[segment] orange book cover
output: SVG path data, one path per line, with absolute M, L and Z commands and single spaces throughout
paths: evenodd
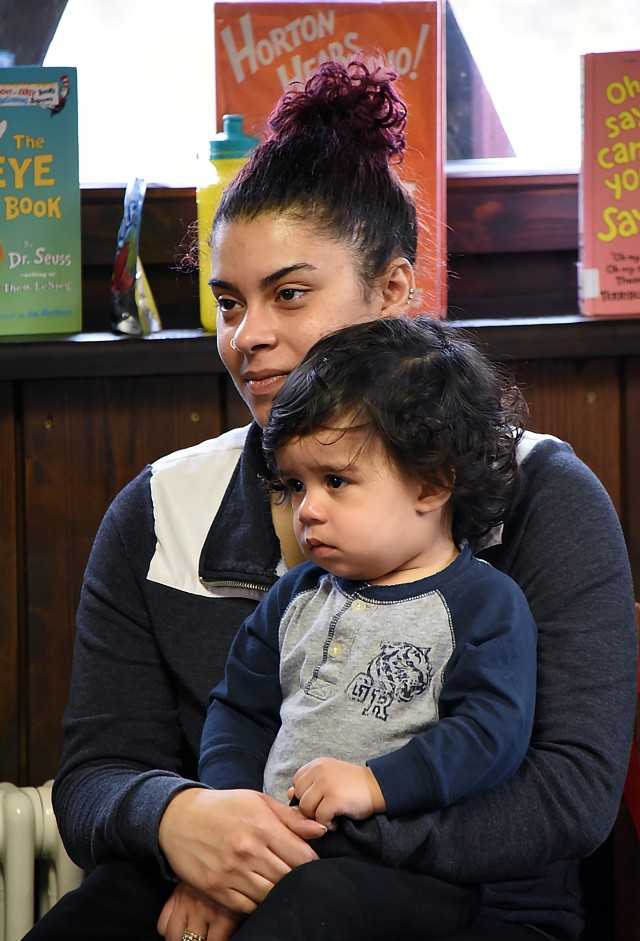
M 588 315 L 640 316 L 640 52 L 589 53 L 582 56 L 583 133 L 582 138 L 582 164 L 580 178 L 578 291 L 581 313 Z
M 214 9 L 216 108 L 218 131 L 222 129 L 222 115 L 232 112 L 244 115 L 244 132 L 259 137 L 265 129 L 267 118 L 290 81 L 303 81 L 319 63 L 330 58 L 348 62 L 355 52 L 382 53 L 399 74 L 397 89 L 408 105 L 407 144 L 404 160 L 397 171 L 416 197 L 420 211 L 420 228 L 416 306 L 444 317 L 446 313 L 446 184 L 444 167 L 445 127 L 444 10 L 442 0 L 363 0 L 307 3 L 251 0 L 247 2 L 215 2 Z

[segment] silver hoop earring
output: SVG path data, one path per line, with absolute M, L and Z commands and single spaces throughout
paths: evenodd
M 239 351 L 239 350 L 236 344 L 235 339 L 233 336 L 230 341 L 230 347 L 235 351 Z

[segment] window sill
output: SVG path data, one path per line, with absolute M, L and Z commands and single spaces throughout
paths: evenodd
M 166 329 L 146 339 L 137 339 L 104 332 L 85 332 L 80 334 L 25 337 L 0 337 L 0 376 L 5 380 L 148 375 L 205 375 L 225 373 L 218 355 L 215 336 L 197 329 Z M 503 362 L 638 356 L 640 352 L 640 318 L 588 318 L 566 314 L 562 316 L 527 318 L 486 318 L 456 321 L 456 326 L 468 332 L 492 358 Z

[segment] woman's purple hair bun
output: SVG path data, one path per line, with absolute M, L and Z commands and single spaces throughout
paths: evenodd
M 335 61 L 328 61 L 322 64 L 303 86 L 292 87 L 283 95 L 268 121 L 271 138 L 283 140 L 292 135 L 304 135 L 305 130 L 332 129 L 345 141 L 350 137 L 357 148 L 387 162 L 401 163 L 405 147 L 406 107 L 393 88 L 397 75 L 393 70 L 379 63 L 355 59 L 346 64 Z

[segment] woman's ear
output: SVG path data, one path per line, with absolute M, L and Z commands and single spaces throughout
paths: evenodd
M 409 306 L 415 286 L 414 271 L 409 261 L 403 257 L 397 257 L 391 261 L 381 281 L 381 291 L 382 301 L 381 316 L 390 317 L 398 317 L 406 315 L 411 312 Z

